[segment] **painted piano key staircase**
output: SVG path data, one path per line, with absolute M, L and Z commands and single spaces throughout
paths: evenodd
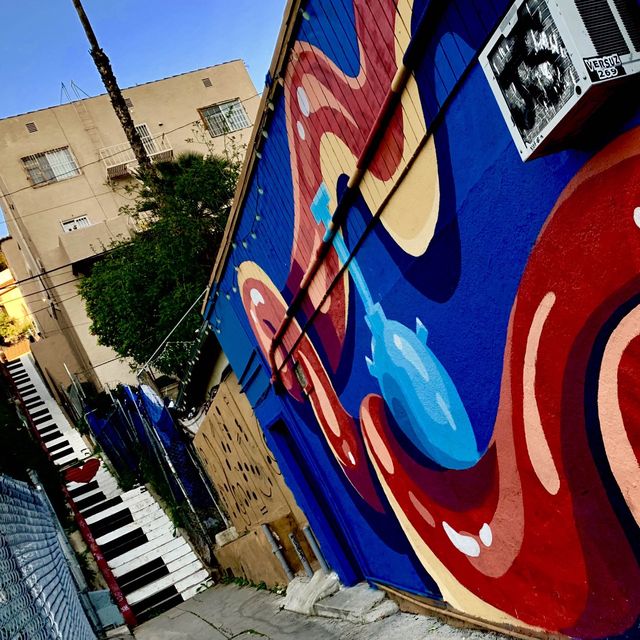
M 81 528 L 88 532 L 108 568 L 106 578 L 121 608 L 132 612 L 139 624 L 156 613 L 181 603 L 212 584 L 208 571 L 185 539 L 176 532 L 174 525 L 154 497 L 142 485 L 123 492 L 112 474 L 99 458 L 93 457 L 82 437 L 70 424 L 47 389 L 29 354 L 7 364 L 7 368 L 43 444 L 53 461 L 64 473 L 71 506 L 83 522 Z

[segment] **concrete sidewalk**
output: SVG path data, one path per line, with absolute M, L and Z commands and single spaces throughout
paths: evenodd
M 262 637 L 271 640 L 423 640 L 427 638 L 437 640 L 501 640 L 505 637 L 494 633 L 456 628 L 431 617 L 399 613 L 380 621 L 367 624 L 358 624 L 321 617 L 308 617 L 279 609 L 283 598 L 267 591 L 260 591 L 247 587 L 241 588 L 234 585 L 219 585 L 199 594 L 175 608 L 138 627 L 135 632 L 136 640 L 255 640 Z

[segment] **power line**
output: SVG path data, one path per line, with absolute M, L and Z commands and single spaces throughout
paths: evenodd
M 69 280 L 46 287 L 40 290 L 35 291 L 16 296 L 16 297 L 3 300 L 1 304 L 5 304 L 8 302 L 13 302 L 18 300 L 23 299 L 40 294 L 46 293 L 54 289 L 70 284 L 76 283 L 80 280 L 77 278 Z
M 75 262 L 70 262 L 51 269 L 41 271 L 40 273 L 32 276 L 15 281 L 13 284 L 18 285 L 33 280 L 60 270 L 65 268 L 70 267 L 77 263 L 77 261 L 73 261 Z M 94 254 L 88 257 L 97 258 L 107 254 L 115 250 L 116 247 L 114 248 L 107 249 L 99 253 Z M 53 284 L 50 288 L 54 288 Z
M 208 292 L 209 288 L 208 285 L 199 295 L 188 309 L 165 337 L 147 361 L 136 373 L 136 377 L 139 377 L 144 370 L 151 364 L 153 360 L 167 342 L 171 336 L 188 316 L 202 298 Z
M 108 360 L 92 366 L 82 371 L 76 373 L 75 375 L 81 375 L 93 370 L 104 365 L 108 364 L 117 360 L 121 360 L 126 359 L 125 357 L 121 356 L 117 356 Z
M 51 304 L 58 305 L 56 304 L 61 304 L 67 301 L 80 296 L 80 292 L 72 296 L 56 301 L 51 300 Z M 32 310 L 29 312 L 34 315 L 43 311 L 49 310 L 51 305 L 47 305 L 38 309 Z

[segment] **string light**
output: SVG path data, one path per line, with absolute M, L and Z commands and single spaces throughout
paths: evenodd
M 253 223 L 247 233 L 242 239 L 237 238 L 230 243 L 233 250 L 237 249 L 239 243 L 243 249 L 248 249 L 249 245 L 248 239 L 257 240 L 258 236 L 254 225 L 262 220 L 262 216 L 258 213 L 259 203 L 259 197 L 265 194 L 265 189 L 260 183 L 259 177 L 257 175 L 256 180 L 257 185 L 256 190 L 258 197 L 256 200 L 256 211 Z M 231 300 L 231 293 L 235 294 L 239 291 L 238 279 L 236 274 L 233 279 L 230 289 L 223 293 L 227 300 Z M 239 264 L 232 264 L 235 274 L 239 273 Z M 221 325 L 221 319 L 216 317 L 216 324 Z M 215 297 L 219 296 L 220 292 L 218 289 L 215 293 Z M 220 333 L 219 327 L 216 327 L 216 333 Z M 230 262 L 233 262 L 233 254 L 230 258 Z

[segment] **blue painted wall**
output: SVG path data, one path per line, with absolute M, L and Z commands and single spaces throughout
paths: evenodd
M 215 283 L 206 313 L 253 407 L 287 481 L 307 515 L 328 558 L 347 584 L 366 579 L 445 601 L 466 613 L 498 623 L 533 627 L 580 637 L 635 637 L 640 599 L 637 540 L 638 499 L 633 494 L 638 451 L 638 419 L 632 380 L 638 362 L 633 301 L 638 294 L 640 198 L 639 115 L 636 93 L 611 98 L 563 149 L 523 164 L 478 61 L 478 54 L 507 9 L 504 2 L 309 1 L 299 22 L 282 87 L 277 86 L 260 156 L 240 206 L 240 216 L 221 279 Z M 343 227 L 276 353 L 282 393 L 270 384 L 269 346 L 326 231 L 314 218 L 321 193 L 329 194 L 329 215 L 342 203 L 348 210 Z M 413 74 L 355 193 L 346 185 L 372 134 L 399 64 L 408 64 Z M 347 255 L 351 261 L 346 276 L 337 271 Z

